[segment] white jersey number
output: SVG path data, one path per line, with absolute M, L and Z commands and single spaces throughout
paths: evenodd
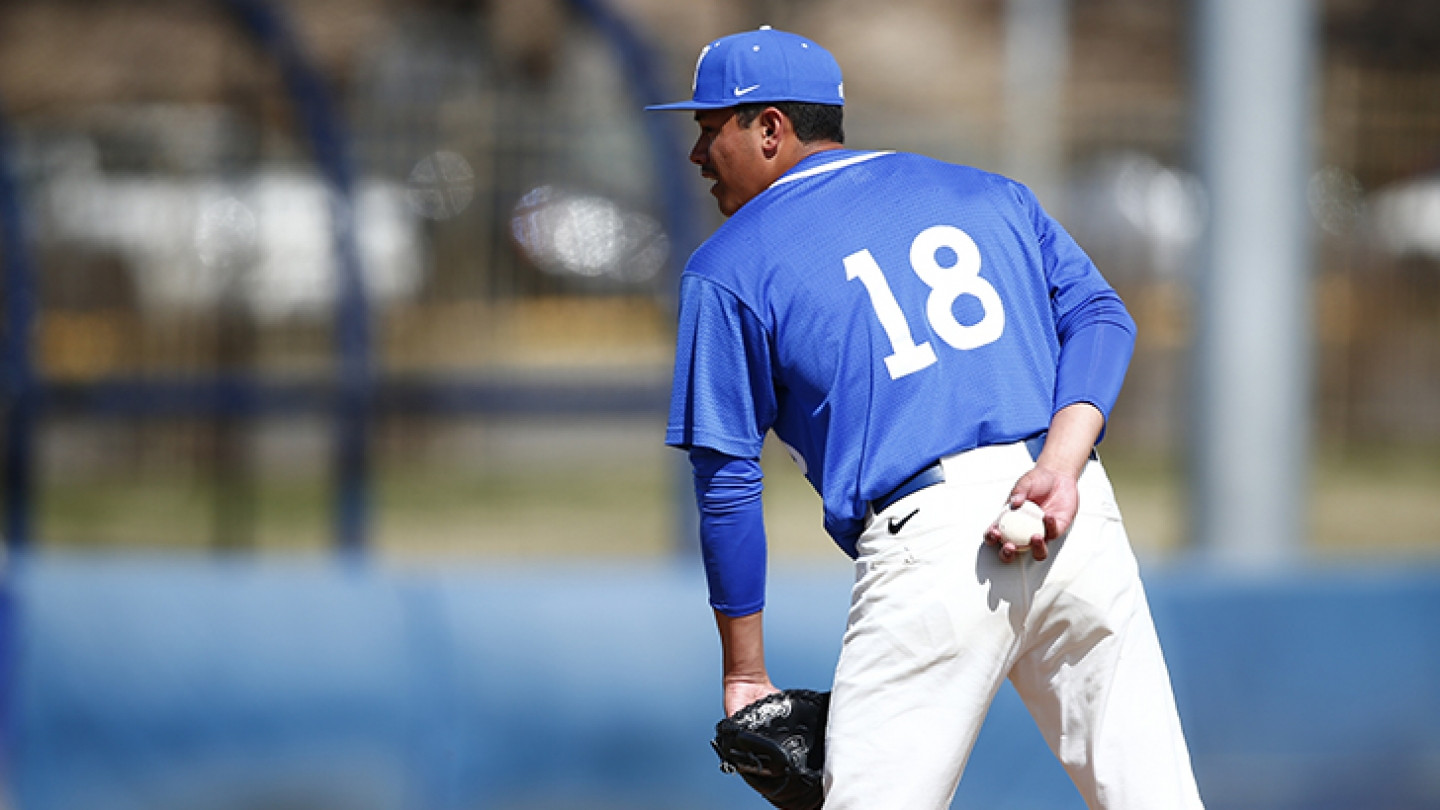
M 940 225 L 923 230 L 912 242 L 909 259 L 913 271 L 931 290 L 926 305 L 926 316 L 935 334 L 955 349 L 967 351 L 996 341 L 1003 334 L 1005 319 L 1002 303 L 995 288 L 980 276 L 981 258 L 978 248 L 970 236 L 958 228 Z M 916 343 L 908 321 L 876 260 L 868 250 L 861 250 L 844 258 L 848 280 L 859 279 L 865 287 L 878 319 L 891 344 L 892 353 L 884 359 L 891 378 L 897 379 L 933 365 L 938 360 L 929 342 Z M 953 305 L 961 295 L 972 295 L 982 305 L 983 317 L 973 325 L 961 324 L 954 315 Z M 954 253 L 953 264 L 942 265 L 936 255 L 942 248 Z

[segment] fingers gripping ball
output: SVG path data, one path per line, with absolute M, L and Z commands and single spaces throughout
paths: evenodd
M 720 757 L 722 771 L 737 773 L 770 803 L 781 810 L 819 810 L 823 803 L 824 740 L 830 693 L 793 689 L 774 693 L 745 707 L 718 723 L 712 746 Z
M 1013 544 L 1017 550 L 1023 550 L 1029 547 L 1033 537 L 1037 535 L 1044 537 L 1046 532 L 1043 520 L 1044 513 L 1040 506 L 1030 501 L 1026 501 L 1019 507 L 1013 510 L 1008 506 L 1003 510 L 998 520 L 998 526 L 1001 536 L 1002 542 Z

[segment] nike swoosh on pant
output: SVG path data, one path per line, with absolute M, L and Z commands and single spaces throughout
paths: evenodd
M 898 520 L 893 517 L 888 520 L 887 527 L 890 534 L 898 534 L 909 521 L 912 518 L 920 511 L 916 509 L 903 518 Z

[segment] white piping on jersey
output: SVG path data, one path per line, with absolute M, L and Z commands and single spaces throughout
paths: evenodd
M 864 153 L 838 160 L 790 174 L 785 175 L 776 180 L 771 186 L 778 185 L 810 177 L 831 171 L 840 169 L 879 157 L 894 154 L 894 150 Z

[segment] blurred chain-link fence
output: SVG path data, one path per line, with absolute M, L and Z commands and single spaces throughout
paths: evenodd
M 38 300 L 31 356 L 46 393 L 36 427 L 36 536 L 45 544 L 320 548 L 330 543 L 335 433 L 327 393 L 337 378 L 339 291 L 331 179 L 321 169 L 288 68 L 240 23 L 238 5 L 276 14 L 329 85 L 353 166 L 353 229 L 368 298 L 371 357 L 372 536 L 384 547 L 526 548 L 538 536 L 568 535 L 574 547 L 597 551 L 654 547 L 668 540 L 665 457 L 659 443 L 673 255 L 663 193 L 618 46 L 582 4 L 186 3 L 30 2 L 0 8 L 5 109 L 14 145 L 10 156 L 28 215 Z M 182 394 L 197 380 L 217 386 L 197 407 Z

